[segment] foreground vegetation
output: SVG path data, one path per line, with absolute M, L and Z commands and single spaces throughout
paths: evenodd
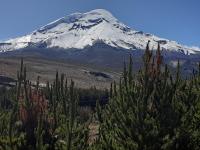
M 74 87 L 74 82 L 66 79 L 61 75 L 56 74 L 56 79 L 52 84 L 47 83 L 46 87 L 39 87 L 39 78 L 35 87 L 31 82 L 26 79 L 26 69 L 23 65 L 23 60 L 18 75 L 18 81 L 15 88 L 1 90 L 0 125 L 0 149 L 35 149 L 39 150 L 50 149 L 83 150 L 83 149 L 134 150 L 155 150 L 159 149 L 166 150 L 182 150 L 187 149 L 196 150 L 200 150 L 200 66 L 198 71 L 194 71 L 193 75 L 186 79 L 181 78 L 180 74 L 179 63 L 176 74 L 171 75 L 167 65 L 163 66 L 161 53 L 159 44 L 155 55 L 149 49 L 149 43 L 143 56 L 144 66 L 138 73 L 133 74 L 132 69 L 132 59 L 130 56 L 130 65 L 124 67 L 123 76 L 118 84 L 112 83 L 109 94 L 109 100 L 107 104 L 101 102 L 108 97 L 108 91 L 99 91 L 94 88 L 91 90 L 81 90 Z M 96 108 L 93 110 L 78 105 L 80 100 L 86 101 L 92 99 L 96 100 Z M 95 126 L 96 133 L 95 137 L 91 137 L 91 126 Z

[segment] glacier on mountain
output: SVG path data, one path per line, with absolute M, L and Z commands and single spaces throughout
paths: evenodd
M 182 45 L 174 41 L 171 41 L 167 39 L 160 38 L 152 34 L 145 33 L 141 31 L 134 30 L 119 21 L 109 12 L 105 10 L 101 9 L 97 9 L 86 13 L 75 13 L 59 19 L 42 27 L 39 29 L 34 31 L 30 34 L 3 42 L 0 43 L 0 52 L 14 51 L 19 49 L 26 48 L 30 46 L 41 46 L 45 48 L 52 48 L 73 49 L 71 48 L 79 49 L 83 49 L 88 46 L 92 46 L 95 42 L 101 41 L 110 46 L 117 48 L 129 50 L 141 49 L 145 49 L 147 41 L 151 41 L 151 48 L 156 50 L 157 46 L 158 41 L 159 42 L 163 50 L 173 51 L 183 53 L 186 55 L 195 54 L 200 52 L 200 48 L 196 47 L 190 47 Z

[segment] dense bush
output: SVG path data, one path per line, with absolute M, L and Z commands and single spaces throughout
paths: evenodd
M 196 150 L 200 150 L 200 65 L 199 72 L 193 74 L 190 78 L 186 79 L 181 78 L 180 66 L 178 65 L 176 73 L 171 74 L 167 66 L 162 63 L 162 58 L 159 44 L 155 56 L 149 49 L 149 44 L 148 42 L 143 58 L 144 66 L 137 74 L 132 73 L 132 64 L 134 60 L 130 57 L 130 65 L 124 67 L 123 75 L 118 85 L 114 82 L 111 86 L 110 91 L 98 90 L 96 88 L 86 89 L 79 89 L 74 87 L 74 81 L 69 81 L 62 75 L 57 74 L 54 83 L 47 83 L 46 87 L 39 87 L 39 77 L 36 86 L 26 79 L 26 70 L 22 60 L 16 86 L 10 89 L 2 88 L 0 91 L 0 149 L 36 149 L 40 150 L 49 149 L 63 149 L 72 150 L 95 149 L 99 150 L 103 149 L 114 150 L 175 150 L 173 149 L 182 150 L 187 149 Z M 95 102 L 96 109 L 89 107 L 94 106 Z
M 115 83 L 111 86 L 110 99 L 109 103 L 103 111 L 98 107 L 98 113 L 100 124 L 100 136 L 96 143 L 96 149 L 122 149 L 145 150 L 155 150 L 159 149 L 168 150 L 200 149 L 200 127 L 199 129 L 200 121 L 200 71 L 198 74 L 194 74 L 190 79 L 181 79 L 180 77 L 179 64 L 178 66 L 176 75 L 173 78 L 167 67 L 168 66 L 162 67 L 162 57 L 160 51 L 160 47 L 158 44 L 158 49 L 156 54 L 154 57 L 147 44 L 147 47 L 143 58 L 144 60 L 144 68 L 135 75 L 132 74 L 132 59 L 130 59 L 130 64 L 128 69 L 124 68 L 123 78 L 121 79 L 118 89 Z
M 2 94 L 3 99 L 1 101 L 0 116 L 1 120 L 0 127 L 0 149 L 69 149 L 67 150 L 75 149 L 85 149 L 88 145 L 87 138 L 88 140 L 88 120 L 82 121 L 77 111 L 78 105 L 78 96 L 77 91 L 74 87 L 74 82 L 71 80 L 69 85 L 62 74 L 60 78 L 57 72 L 56 76 L 56 80 L 51 84 L 47 84 L 46 88 L 39 88 L 39 77 L 36 86 L 26 79 L 26 69 L 23 64 L 23 59 L 21 63 L 21 68 L 18 74 L 18 79 L 17 84 L 15 88 L 9 90 L 3 89 Z M 6 97 L 10 101 L 5 102 Z M 12 93 L 8 95 L 11 91 Z

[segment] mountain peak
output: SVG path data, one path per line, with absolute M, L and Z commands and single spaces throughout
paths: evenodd
M 103 19 L 103 18 L 107 20 L 108 21 L 117 21 L 117 19 L 108 11 L 104 9 L 97 9 L 84 13 L 77 12 L 66 16 L 59 19 L 50 23 L 39 29 L 39 31 L 42 30 L 49 29 L 54 27 L 59 24 L 63 23 L 67 23 L 68 24 L 73 23 L 78 21 L 82 22 L 85 21 L 89 21 L 93 19 Z
M 133 30 L 116 19 L 109 11 L 102 9 L 96 9 L 85 13 L 74 13 L 70 15 L 61 18 L 42 27 L 30 34 L 25 36 L 14 39 L 9 40 L 3 43 L 0 43 L 0 51 L 14 50 L 27 47 L 31 45 L 40 46 L 47 48 L 52 48 L 57 47 L 65 49 L 75 48 L 78 49 L 82 49 L 88 46 L 92 46 L 94 44 L 99 40 L 110 46 L 115 47 L 122 49 L 128 49 L 132 50 L 137 49 L 145 49 L 147 41 L 151 41 L 151 49 L 156 49 L 158 41 L 161 45 L 161 48 L 167 50 L 172 51 L 176 51 L 181 52 L 187 54 L 196 53 L 196 51 L 200 51 L 198 48 L 192 48 L 181 45 L 176 42 L 161 38 L 158 37 L 151 34 L 145 33 L 141 31 L 137 31 Z
M 84 14 L 88 14 L 99 15 L 107 18 L 110 17 L 108 18 L 112 18 L 116 19 L 110 12 L 104 9 L 96 9 L 92 10 Z
M 108 14 L 112 15 L 108 10 L 104 9 L 96 9 L 92 10 L 86 13 L 95 13 L 104 14 Z

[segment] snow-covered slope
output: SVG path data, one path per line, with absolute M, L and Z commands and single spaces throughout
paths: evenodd
M 124 49 L 128 49 L 132 50 L 137 49 L 145 49 L 147 41 L 151 40 L 151 48 L 155 50 L 159 41 L 162 48 L 166 50 L 180 52 L 186 54 L 194 54 L 200 51 L 200 49 L 195 47 L 189 47 L 181 45 L 176 42 L 161 38 L 154 35 L 145 33 L 131 29 L 127 26 L 120 22 L 109 12 L 105 10 L 101 9 L 97 9 L 86 13 L 75 13 L 65 17 L 59 19 L 39 29 L 28 35 L 19 38 L 11 39 L 0 44 L 0 52 L 11 51 L 32 46 L 40 47 L 45 48 L 54 48 L 56 47 L 64 49 L 69 49 L 74 48 L 79 49 L 83 49 L 87 46 L 92 46 L 95 42 L 101 41 L 110 46 Z

